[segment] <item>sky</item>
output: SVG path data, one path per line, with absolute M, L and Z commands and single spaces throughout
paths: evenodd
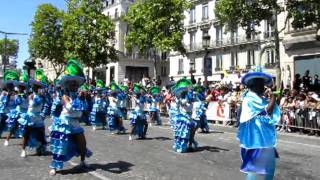
M 7 38 L 14 39 L 19 39 L 19 51 L 17 59 L 18 63 L 18 67 L 22 68 L 24 60 L 30 57 L 28 50 L 28 42 L 29 36 L 31 32 L 31 27 L 30 25 L 33 20 L 33 17 L 36 11 L 38 5 L 45 3 L 50 3 L 57 7 L 61 9 L 66 9 L 65 0 L 0 0 L 0 31 L 19 33 L 27 33 L 27 36 L 15 36 L 11 35 Z M 0 38 L 4 38 L 4 34 L 0 34 Z

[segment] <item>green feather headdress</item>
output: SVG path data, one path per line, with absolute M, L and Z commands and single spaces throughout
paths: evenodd
M 191 81 L 184 78 L 182 79 L 180 79 L 175 85 L 173 89 L 174 94 L 177 96 L 178 96 L 182 93 L 189 90 L 192 86 L 193 85 Z
M 70 59 L 67 63 L 67 64 L 65 68 L 63 78 L 62 76 L 61 83 L 64 85 L 66 85 L 66 82 L 70 81 L 74 81 L 78 82 L 79 85 L 82 85 L 85 81 L 85 77 L 83 71 L 83 69 L 81 65 L 78 61 L 74 59 Z

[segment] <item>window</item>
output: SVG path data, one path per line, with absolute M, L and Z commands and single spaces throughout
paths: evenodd
M 207 29 L 205 30 L 203 30 L 202 44 L 204 48 L 206 48 L 210 46 L 210 36 Z
M 196 39 L 195 34 L 196 36 L 196 32 L 190 32 L 190 48 L 191 50 L 195 49 Z
M 114 4 L 114 0 L 111 0 L 111 4 Z
M 216 56 L 216 71 L 220 71 L 221 70 L 223 65 L 222 62 L 222 56 L 223 55 L 219 54 L 217 55 Z
M 248 28 L 248 31 L 246 31 L 246 38 L 249 40 L 254 40 L 256 37 L 255 24 L 254 23 L 250 23 L 247 28 Z
M 236 52 L 232 52 L 231 55 L 231 67 L 233 67 L 233 68 L 237 66 L 238 66 L 238 53 Z
M 247 53 L 247 63 L 248 67 L 252 65 L 255 65 L 255 54 L 254 50 L 248 50 Z
M 217 46 L 221 46 L 222 44 L 222 34 L 223 36 L 222 30 L 222 26 L 217 26 L 216 29 L 216 44 Z
M 196 21 L 196 15 L 195 8 L 191 8 L 193 9 L 190 9 L 190 24 L 197 22 Z
M 204 67 L 204 71 L 203 71 L 205 76 L 211 76 L 212 74 L 212 58 L 210 57 L 206 57 L 205 59 L 204 57 L 204 62 L 203 67 L 204 65 L 203 69 Z
M 110 17 L 110 12 L 107 12 L 107 16 Z
M 202 20 L 207 20 L 209 18 L 208 13 L 208 4 L 204 4 L 202 7 Z
M 116 7 L 115 12 L 115 18 L 118 18 L 119 14 L 118 16 L 118 9 Z
M 190 64 L 189 62 L 190 66 L 190 70 L 192 73 L 195 72 L 196 68 L 196 63 L 195 59 L 190 59 Z
M 184 60 L 183 59 L 179 59 L 178 72 L 178 74 L 183 74 L 184 72 Z
M 237 43 L 238 43 L 238 29 L 236 26 L 231 32 L 231 42 L 232 44 Z
M 273 25 L 271 20 L 265 20 L 265 31 L 264 36 L 265 38 L 269 38 L 273 37 Z
M 108 7 L 109 3 L 109 0 L 106 0 L 105 6 Z
M 268 65 L 273 64 L 275 63 L 275 59 L 274 52 L 273 50 L 269 50 L 266 52 L 267 58 L 267 64 L 270 64 Z

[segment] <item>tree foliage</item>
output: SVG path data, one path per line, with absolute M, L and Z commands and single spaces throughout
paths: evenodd
M 31 23 L 32 29 L 32 33 L 29 40 L 29 49 L 31 56 L 35 58 L 39 58 L 47 60 L 51 63 L 58 77 L 63 70 L 63 66 L 65 62 L 64 54 L 65 52 L 63 32 L 62 26 L 63 14 L 65 13 L 58 9 L 54 6 L 50 4 L 42 4 L 39 5 L 35 14 L 33 22 Z
M 239 25 L 245 29 L 247 34 L 248 35 L 255 31 L 254 26 L 260 26 L 260 22 L 263 20 L 268 20 L 272 19 L 275 13 L 278 14 L 282 12 L 284 9 L 277 4 L 277 0 L 219 0 L 216 4 L 215 12 L 217 16 L 220 21 L 220 23 L 226 25 L 229 30 L 231 30 Z
M 318 30 L 319 28 L 320 30 L 320 1 L 318 0 L 288 0 L 286 5 L 289 17 L 292 18 L 292 25 L 293 27 L 298 29 L 310 26 L 312 25 L 316 25 Z
M 100 0 L 69 0 L 68 11 L 65 15 L 63 23 L 63 27 L 65 40 L 66 56 L 68 58 L 76 58 L 80 60 L 85 66 L 94 67 L 104 64 L 106 64 L 111 61 L 117 60 L 116 50 L 114 48 L 112 44 L 112 40 L 114 39 L 114 25 L 110 18 L 102 14 L 103 10 L 103 5 Z
M 128 35 L 126 39 L 126 45 L 128 49 L 138 48 L 141 54 L 151 49 L 155 49 L 164 52 L 168 52 L 172 50 L 179 51 L 185 53 L 184 47 L 182 43 L 183 41 L 184 27 L 183 22 L 185 17 L 183 13 L 186 9 L 190 8 L 190 4 L 185 0 L 139 0 L 129 8 L 128 13 L 123 19 L 128 23 L 129 27 L 129 31 Z
M 14 39 L 7 39 L 6 42 L 6 51 L 5 48 L 5 39 L 0 39 L 0 54 L 1 56 L 5 54 L 3 53 L 6 52 L 6 56 L 9 57 L 11 57 L 16 58 L 18 53 L 19 48 L 19 44 L 18 40 Z

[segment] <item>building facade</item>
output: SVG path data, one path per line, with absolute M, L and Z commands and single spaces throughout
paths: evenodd
M 143 76 L 147 76 L 151 79 L 154 79 L 160 75 L 161 78 L 164 85 L 168 80 L 168 76 L 169 62 L 167 59 L 160 59 L 158 55 L 154 55 L 142 56 L 137 53 L 130 53 L 126 50 L 125 45 L 125 39 L 128 31 L 128 27 L 127 23 L 120 18 L 125 15 L 128 11 L 129 7 L 135 0 L 106 0 L 104 14 L 112 19 L 115 25 L 115 37 L 114 46 L 118 53 L 119 61 L 113 63 L 109 63 L 105 69 L 106 73 L 105 79 L 107 84 L 114 80 L 115 82 L 119 83 L 123 82 L 124 79 L 128 79 L 134 82 L 140 82 Z
M 232 31 L 226 31 L 226 27 L 220 25 L 214 12 L 216 0 L 192 0 L 192 8 L 184 12 L 185 18 L 184 22 L 185 28 L 185 33 L 183 39 L 187 53 L 185 56 L 178 53 L 172 53 L 170 56 L 170 76 L 177 80 L 183 77 L 194 75 L 195 79 L 199 79 L 204 80 L 206 75 L 209 81 L 221 81 L 227 73 L 231 74 L 240 71 L 248 71 L 260 63 L 264 68 L 276 78 L 276 64 L 275 52 L 272 48 L 262 52 L 265 46 L 272 44 L 274 40 L 274 35 L 271 21 L 268 20 L 262 21 L 259 27 L 253 27 L 259 34 L 246 35 L 245 31 L 242 27 L 237 28 Z M 285 86 L 290 86 L 292 82 L 295 71 L 294 61 L 302 54 L 308 55 L 311 54 L 318 54 L 320 50 L 317 46 L 310 46 L 306 49 L 300 46 L 300 52 L 295 50 L 292 53 L 292 48 L 287 47 L 288 42 L 293 43 L 297 41 L 292 40 L 292 31 L 289 26 L 285 31 L 280 33 L 280 67 L 282 80 Z M 278 26 L 281 30 L 285 25 L 286 14 L 285 12 L 278 15 Z M 277 1 L 284 6 L 284 0 Z M 312 31 L 315 42 L 315 31 Z M 317 57 L 306 57 L 308 58 L 318 58 Z

